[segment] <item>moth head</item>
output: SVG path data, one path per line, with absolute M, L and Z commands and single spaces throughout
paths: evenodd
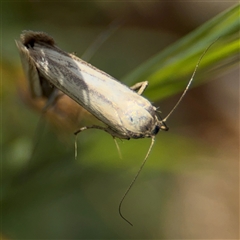
M 162 120 L 158 122 L 158 126 L 160 130 L 164 131 L 168 131 L 169 129 L 170 128 L 166 125 L 165 121 Z

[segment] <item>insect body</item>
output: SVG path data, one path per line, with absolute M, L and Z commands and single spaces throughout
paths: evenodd
M 15 41 L 19 50 L 24 70 L 29 82 L 33 96 L 39 97 L 44 95 L 50 98 L 53 96 L 56 89 L 60 90 L 78 103 L 106 125 L 105 127 L 97 126 L 88 126 L 80 128 L 75 134 L 85 130 L 93 128 L 103 130 L 113 136 L 121 139 L 142 138 L 151 138 L 152 142 L 140 168 L 121 200 L 119 206 L 119 213 L 121 217 L 131 225 L 133 225 L 121 214 L 121 209 L 122 203 L 129 191 L 139 175 L 151 151 L 156 134 L 161 130 L 167 131 L 168 129 L 165 123 L 168 118 L 179 104 L 189 88 L 201 60 L 207 51 L 215 41 L 203 52 L 198 61 L 186 88 L 177 103 L 165 118 L 163 119 L 158 115 L 157 110 L 148 100 L 141 95 L 147 86 L 148 82 L 141 82 L 136 84 L 130 88 L 124 85 L 106 73 L 96 68 L 84 61 L 71 54 L 64 52 L 56 46 L 53 38 L 42 32 L 24 31 L 21 35 L 21 41 Z
M 16 41 L 19 50 L 23 61 L 26 66 L 26 59 L 29 66 L 26 75 L 31 75 L 29 81 L 37 83 L 46 81 L 53 85 L 77 102 L 101 121 L 108 127 L 101 128 L 113 136 L 121 139 L 140 138 L 152 137 L 156 135 L 159 130 L 166 130 L 168 129 L 164 122 L 160 120 L 155 107 L 145 98 L 140 95 L 147 86 L 147 82 L 138 83 L 131 88 L 124 85 L 109 75 L 71 54 L 65 52 L 56 47 L 53 39 L 44 33 L 39 32 L 25 31 L 21 36 L 21 41 Z M 29 68 L 32 71 L 29 73 Z M 138 89 L 138 92 L 133 91 Z

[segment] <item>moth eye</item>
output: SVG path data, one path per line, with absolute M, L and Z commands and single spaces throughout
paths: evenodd
M 155 127 L 152 132 L 153 135 L 155 135 L 159 132 L 160 128 L 158 125 L 156 126 Z

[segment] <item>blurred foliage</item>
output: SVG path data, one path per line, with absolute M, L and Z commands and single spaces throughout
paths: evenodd
M 221 13 L 172 45 L 161 51 L 169 42 L 174 42 L 177 36 L 159 30 L 156 19 L 159 14 L 154 12 L 155 7 L 160 12 L 159 3 L 142 5 L 139 3 L 109 3 L 102 4 L 98 2 L 81 3 L 53 2 L 9 2 L 1 2 L 2 10 L 1 68 L 3 82 L 1 95 L 2 105 L 1 151 L 2 163 L 1 210 L 2 220 L 2 234 L 8 239 L 60 239 L 69 238 L 82 239 L 153 238 L 157 239 L 167 237 L 166 230 L 170 225 L 166 209 L 170 198 L 179 190 L 177 176 L 202 176 L 201 171 L 213 171 L 215 164 L 208 159 L 214 158 L 219 149 L 196 138 L 190 138 L 171 133 L 160 133 L 150 155 L 149 160 L 135 185 L 123 205 L 123 213 L 135 225 L 132 229 L 117 215 L 118 204 L 124 192 L 136 173 L 150 145 L 149 139 L 118 141 L 124 158 L 120 160 L 112 137 L 99 131 L 87 131 L 78 136 L 78 160 L 74 160 L 74 137 L 71 130 L 67 135 L 61 135 L 61 124 L 57 127 L 47 124 L 43 115 L 32 111 L 37 109 L 26 96 L 27 87 L 23 85 L 24 78 L 14 41 L 23 29 L 46 31 L 54 37 L 59 47 L 67 51 L 77 51 L 79 55 L 100 32 L 104 30 L 107 24 L 123 13 L 127 20 L 122 27 L 111 36 L 101 47 L 91 61 L 92 64 L 130 85 L 138 81 L 148 80 L 150 84 L 144 95 L 153 101 L 165 98 L 183 90 L 201 54 L 216 38 L 220 37 L 204 57 L 199 67 L 194 84 L 198 85 L 209 80 L 209 76 L 218 74 L 239 62 L 239 4 Z M 81 126 L 94 120 L 87 116 L 77 125 Z M 180 215 L 173 213 L 174 218 L 178 219 Z M 123 72 L 131 72 L 123 77 Z M 199 237 L 190 235 L 192 239 Z
M 124 82 L 130 83 L 143 81 L 147 79 L 151 83 L 148 90 L 147 95 L 149 98 L 155 100 L 166 97 L 181 91 L 189 80 L 195 66 L 199 58 L 206 48 L 212 43 L 217 40 L 217 41 L 206 54 L 201 62 L 196 76 L 194 82 L 197 85 L 203 83 L 208 76 L 215 74 L 219 74 L 220 71 L 226 71 L 230 65 L 232 67 L 239 64 L 239 33 L 240 25 L 239 18 L 240 12 L 239 5 L 237 5 L 232 8 L 220 14 L 187 35 L 177 42 L 168 47 L 163 51 L 139 66 L 137 69 L 124 78 Z M 203 70 L 205 74 L 203 77 Z

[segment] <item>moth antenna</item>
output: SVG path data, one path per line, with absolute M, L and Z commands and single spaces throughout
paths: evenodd
M 137 173 L 127 189 L 122 198 L 119 204 L 119 214 L 123 220 L 125 220 L 129 225 L 133 226 L 133 225 L 128 219 L 123 216 L 122 212 L 121 208 L 122 210 L 122 204 L 124 200 L 129 192 L 133 185 L 136 181 L 146 162 L 152 149 L 155 139 L 155 137 L 152 137 L 152 139 L 151 144 L 147 153 Z
M 202 61 L 202 60 L 204 56 L 210 48 L 218 39 L 218 38 L 208 46 L 204 51 L 198 60 L 197 64 L 196 65 L 192 75 L 184 91 L 179 99 L 175 105 L 169 113 L 161 122 L 166 122 L 170 115 L 173 113 L 180 103 L 188 90 L 194 78 L 201 61 Z

